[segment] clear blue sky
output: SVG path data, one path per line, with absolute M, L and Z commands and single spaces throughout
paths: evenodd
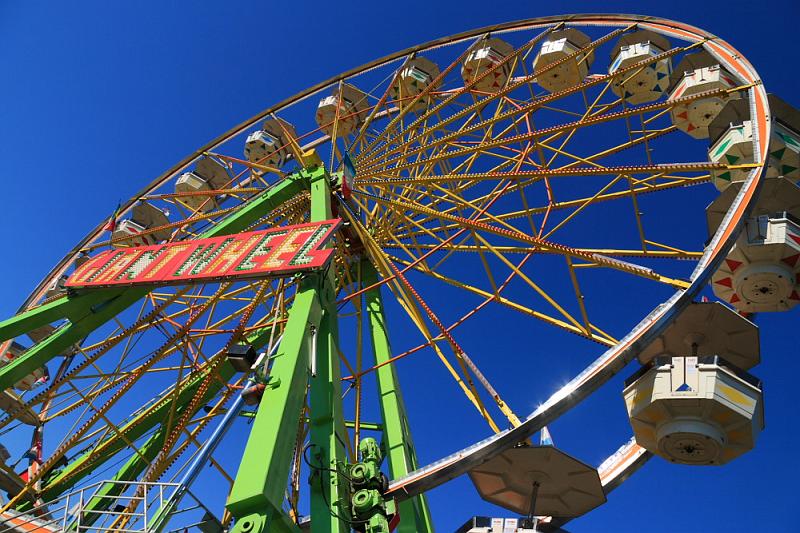
M 600 11 L 657 15 L 697 25 L 728 40 L 753 62 L 769 89 L 798 107 L 796 35 L 800 11 L 797 2 L 687 1 L 651 2 L 479 2 L 470 0 L 385 3 L 371 2 L 88 2 L 74 3 L 0 0 L 0 64 L 4 73 L 0 105 L 0 176 L 5 190 L 0 219 L 7 256 L 0 267 L 0 316 L 9 316 L 52 265 L 117 204 L 195 148 L 271 104 L 335 74 L 394 51 L 438 37 L 489 24 L 547 15 Z M 796 312 L 758 317 L 762 333 L 762 364 L 752 371 L 765 382 L 767 426 L 755 450 L 723 468 L 680 468 L 655 459 L 611 496 L 607 504 L 569 526 L 572 532 L 762 531 L 797 532 L 799 515 L 794 481 L 800 469 L 797 452 L 796 391 L 800 370 Z M 553 427 L 556 442 L 590 463 L 597 463 L 628 436 L 622 402 L 615 390 L 601 400 L 590 402 Z M 450 532 L 472 514 L 506 514 L 477 499 L 468 479 L 461 478 L 429 495 L 439 531 Z M 430 457 L 453 451 L 434 424 L 413 428 Z M 515 393 L 530 400 L 518 410 L 526 411 L 545 398 L 556 384 L 528 379 L 529 390 Z M 554 373 L 568 379 L 579 366 L 573 355 L 568 362 L 553 356 Z M 544 347 L 559 356 L 559 346 Z M 421 377 L 417 386 L 432 386 Z M 498 339 L 503 349 L 515 349 Z

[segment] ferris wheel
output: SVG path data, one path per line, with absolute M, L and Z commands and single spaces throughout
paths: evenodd
M 767 91 L 750 62 L 722 39 L 680 22 L 628 15 L 576 15 L 522 21 L 468 31 L 395 53 L 326 81 L 261 112 L 183 159 L 103 220 L 36 286 L 17 314 L 1 323 L 0 486 L 8 496 L 1 510 L 0 531 L 302 531 L 429 532 L 437 523 L 425 493 L 467 473 L 480 496 L 522 519 L 471 518 L 461 531 L 554 531 L 605 502 L 608 495 L 653 456 L 684 465 L 722 465 L 751 450 L 764 423 L 762 383 L 749 372 L 761 359 L 754 313 L 788 311 L 800 301 L 800 112 Z M 595 466 L 562 451 L 546 427 L 621 376 L 627 377 L 618 405 L 632 426 L 605 461 Z M 510 382 L 538 382 L 563 354 L 534 355 L 537 346 L 559 346 L 585 354 L 578 372 L 531 412 L 530 390 L 503 386 Z M 437 439 L 451 444 L 451 454 L 433 458 L 411 438 L 416 423 L 437 427 Z M 477 337 L 503 334 L 516 353 L 489 352 Z M 426 378 L 405 379 L 403 364 L 432 370 Z

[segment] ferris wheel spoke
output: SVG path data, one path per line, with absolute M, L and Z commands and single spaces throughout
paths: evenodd
M 722 163 L 704 162 L 670 163 L 647 165 L 629 165 L 603 166 L 596 162 L 594 157 L 584 158 L 575 157 L 576 162 L 585 162 L 591 165 L 578 167 L 572 164 L 550 169 L 542 169 L 486 172 L 476 173 L 433 175 L 414 177 L 393 177 L 381 179 L 375 178 L 359 183 L 363 185 L 435 185 L 440 183 L 494 181 L 503 179 L 512 180 L 532 180 L 524 182 L 526 186 L 544 178 L 573 177 L 613 175 L 618 177 L 630 174 L 642 174 L 651 175 L 635 184 L 658 178 L 684 179 L 680 176 L 674 177 L 665 173 L 670 172 L 691 172 L 707 170 L 718 170 L 748 168 L 753 168 L 753 165 L 730 165 Z
M 675 130 L 676 126 L 671 126 L 662 130 L 652 132 L 645 137 L 631 141 L 615 147 L 598 152 L 586 158 L 595 161 L 610 156 L 639 144 L 644 141 L 664 135 Z M 547 176 L 535 177 L 516 180 L 510 185 L 509 192 L 523 189 L 531 185 L 548 179 Z M 560 167 L 562 170 L 574 167 L 578 165 L 578 160 Z M 478 197 L 474 201 L 482 201 L 493 196 L 494 192 Z M 549 205 L 547 209 L 552 209 Z
M 557 67 L 564 62 L 583 56 L 598 46 L 631 29 L 636 26 L 633 25 L 629 27 L 617 29 L 597 40 L 588 44 L 565 57 L 560 60 L 550 64 L 543 68 L 541 73 L 549 71 Z M 500 90 L 468 107 L 464 110 L 449 117 L 442 126 L 452 123 L 475 109 L 504 96 L 515 89 L 531 82 L 534 78 L 525 78 Z M 390 150 L 381 154 L 383 158 L 397 151 L 397 147 L 395 150 Z M 539 39 L 543 39 L 550 30 L 539 35 Z M 368 167 L 369 159 L 362 162 Z M 446 105 L 449 101 L 441 102 L 440 106 Z M 558 94 L 570 94 L 566 90 Z M 533 109 L 527 109 L 521 112 L 527 112 Z M 427 118 L 424 114 L 422 118 Z
M 524 105 L 462 129 L 458 132 L 440 138 L 438 142 L 444 142 L 463 134 L 479 130 L 490 124 L 508 119 L 516 115 L 529 113 L 551 102 L 556 101 L 564 96 L 580 92 L 597 85 L 608 84 L 614 79 L 626 73 L 654 62 L 668 58 L 679 53 L 687 51 L 696 47 L 698 43 L 683 47 L 677 47 L 656 56 L 651 57 L 635 64 L 620 69 L 614 73 L 600 76 L 585 81 L 577 85 L 559 92 L 539 97 Z M 368 172 L 379 165 L 385 166 L 398 160 L 395 158 L 385 159 L 390 155 L 396 153 L 401 149 L 406 148 L 410 140 L 384 153 L 382 161 L 364 160 L 357 160 L 359 172 Z M 462 115 L 463 111 L 453 115 L 436 125 L 440 127 L 450 124 Z M 502 90 L 487 98 L 493 99 L 505 95 Z M 421 149 L 410 149 L 405 155 L 416 153 Z M 650 104 L 658 106 L 668 106 L 673 104 L 665 102 L 660 104 Z M 558 62 L 548 66 L 545 70 L 557 66 Z M 484 100 L 480 100 L 475 106 L 483 104 Z
M 132 387 L 141 375 L 141 373 L 127 379 L 119 389 L 80 426 L 77 430 L 58 446 L 49 459 L 42 464 L 38 473 L 30 478 L 23 489 L 3 507 L 3 512 L 15 504 L 29 492 L 33 490 L 35 485 L 65 454 L 81 436 L 85 434 L 122 396 L 126 391 Z M 151 366 L 157 362 L 164 356 L 167 349 L 183 335 L 177 334 L 166 343 L 149 358 L 145 364 L 144 368 Z M 194 321 L 200 317 L 202 313 L 198 313 L 188 319 L 184 326 L 187 330 Z M 218 292 L 220 297 L 228 285 L 224 283 Z
M 453 350 L 464 377 L 459 375 L 437 344 L 432 343 L 432 336 L 418 308 L 423 307 L 431 320 L 441 331 L 444 327 L 438 319 L 422 300 L 400 271 L 395 267 L 391 261 L 372 239 L 357 219 L 351 217 L 351 223 L 357 228 L 371 253 L 372 258 L 377 261 L 380 271 L 384 273 L 385 278 L 390 272 L 394 277 L 390 286 L 397 297 L 401 307 L 431 345 L 440 360 L 445 366 L 467 397 L 496 433 L 500 430 L 485 407 L 469 374 L 471 370 L 479 375 L 481 383 L 491 391 L 494 391 L 469 358 L 463 352 L 452 337 L 443 331 L 443 334 Z M 490 392 L 492 397 L 509 420 L 518 420 L 496 393 Z
M 389 287 L 395 295 L 399 304 L 423 336 L 429 343 L 440 361 L 445 367 L 467 398 L 475 407 L 494 432 L 499 432 L 499 428 L 486 408 L 462 359 L 455 356 L 461 370 L 460 375 L 439 346 L 432 341 L 433 337 L 416 303 L 401 283 L 395 280 Z M 444 343 L 448 340 L 443 338 Z
M 354 191 L 354 194 L 365 196 L 376 202 L 389 206 L 417 212 L 434 217 L 440 217 L 456 223 L 463 228 L 486 232 L 494 235 L 535 245 L 563 255 L 567 255 L 587 261 L 593 265 L 607 267 L 625 272 L 663 283 L 681 289 L 687 286 L 688 282 L 659 274 L 652 269 L 595 254 L 588 253 L 580 249 L 555 243 L 533 236 L 526 235 L 518 230 L 509 230 L 492 226 L 488 224 L 434 211 L 424 206 L 407 202 L 401 203 L 381 198 L 358 191 Z
M 575 326 L 579 326 L 578 322 L 537 285 L 521 271 L 521 267 L 536 251 L 532 249 L 526 250 L 526 256 L 517 266 L 510 262 L 498 248 L 492 245 L 477 233 L 473 231 L 471 235 L 479 246 L 472 247 L 471 251 L 476 251 L 480 254 L 483 265 L 493 289 L 494 294 L 499 295 L 499 291 L 493 276 L 483 255 L 483 249 L 490 251 L 511 269 L 511 273 L 502 286 L 507 285 L 514 276 L 522 279 L 561 314 L 567 321 Z M 573 284 L 577 294 L 578 302 L 584 318 L 586 335 L 590 335 L 592 328 L 588 321 L 583 303 L 583 297 L 577 285 L 577 279 L 573 279 Z M 438 268 L 455 250 L 466 246 L 459 244 L 455 246 L 448 246 L 450 251 L 432 268 L 425 269 L 427 273 Z M 452 280 L 447 280 L 449 284 L 465 288 L 470 287 L 466 284 L 461 284 Z M 571 260 L 568 255 L 566 258 L 572 275 L 574 277 Z M 392 258 L 398 262 L 399 258 Z
M 198 384 L 208 375 L 210 366 L 207 362 L 199 368 L 196 374 L 187 376 L 182 381 L 171 386 L 161 394 L 156 397 L 156 401 L 136 412 L 136 416 L 127 422 L 121 430 L 124 434 L 134 433 L 138 436 L 143 434 L 140 428 L 148 429 L 153 421 L 159 425 L 166 415 L 164 411 L 170 408 L 172 403 L 168 401 L 173 390 L 180 389 L 181 403 L 185 403 L 196 392 Z M 116 438 L 112 436 L 98 439 L 94 446 L 72 462 L 68 469 L 49 481 L 47 489 L 52 490 L 74 478 L 81 475 L 99 461 L 105 460 L 115 451 L 125 446 Z
M 512 136 L 498 136 L 474 145 L 440 153 L 434 160 L 454 159 L 477 153 L 481 153 L 492 148 L 503 147 L 522 142 L 531 141 L 554 150 L 555 149 L 548 144 L 566 134 L 568 139 L 562 141 L 561 149 L 574 133 L 580 129 L 628 118 L 659 110 L 669 110 L 680 105 L 717 95 L 719 91 L 713 90 L 673 100 L 635 106 L 621 111 L 608 113 L 600 111 L 592 115 L 593 106 L 589 108 L 580 120 L 530 131 Z M 370 179 L 377 175 L 390 172 L 394 173 L 413 168 L 414 163 L 401 163 L 402 159 L 411 155 L 420 153 L 424 150 L 439 146 L 446 147 L 447 143 L 454 142 L 466 131 L 453 133 L 438 139 L 431 144 L 412 149 L 401 156 L 380 162 L 381 171 L 377 165 L 360 167 L 357 182 Z M 488 121 L 490 127 L 498 117 L 494 117 Z M 650 137 L 644 134 L 641 141 L 647 141 Z M 553 163 L 541 163 L 546 169 Z
M 403 104 L 399 113 L 389 121 L 381 133 L 373 142 L 366 146 L 364 152 L 369 152 L 382 138 L 387 138 L 386 145 L 393 141 L 390 134 L 394 132 L 403 133 L 402 121 L 405 116 L 414 109 L 415 105 L 423 99 L 429 96 L 432 92 L 447 76 L 453 69 L 460 66 L 463 60 L 469 52 L 469 47 L 464 52 L 443 69 L 420 93 L 416 95 L 409 101 Z M 409 58 L 407 58 L 399 70 L 403 69 Z M 387 89 L 387 95 L 391 88 L 391 84 Z M 417 124 L 413 123 L 409 127 L 413 127 Z M 428 110 L 429 111 L 438 111 L 438 109 Z M 398 102 L 390 102 L 394 105 Z
M 184 428 L 184 434 L 189 442 L 195 446 L 198 453 L 204 444 L 198 438 L 201 428 L 198 426 L 191 430 Z M 233 476 L 221 465 L 219 461 L 212 456 L 209 456 L 209 464 L 217 470 L 229 484 L 229 491 L 234 482 Z M 202 419 L 192 421 L 188 426 L 202 424 L 219 415 L 215 415 Z M 181 474 L 183 469 L 179 469 L 172 475 L 172 482 Z M 173 454 L 170 458 L 172 462 L 176 461 L 180 455 Z M 184 468 L 188 467 L 189 463 L 188 460 Z M 191 459 L 195 457 L 193 453 Z
M 648 245 L 662 248 L 658 250 L 595 248 L 580 248 L 586 252 L 604 255 L 612 257 L 629 258 L 675 259 L 698 260 L 703 252 L 686 250 L 647 240 Z M 479 253 L 484 247 L 464 244 L 452 245 L 418 244 L 412 247 L 419 252 L 434 249 L 452 252 Z M 495 250 L 504 254 L 540 254 L 553 253 L 538 247 L 492 245 Z M 398 244 L 386 243 L 381 246 L 386 249 L 404 249 L 408 251 L 409 247 L 402 247 Z M 431 270 L 436 269 L 430 266 Z
M 400 111 L 397 107 L 389 105 L 387 103 L 392 86 L 390 82 L 394 74 L 390 74 L 379 83 L 375 88 L 385 85 L 383 90 L 375 105 L 371 107 L 369 113 L 353 139 L 353 145 L 359 145 L 358 153 L 362 153 L 367 150 L 373 143 L 379 142 L 380 134 L 369 135 L 369 129 L 375 119 L 380 118 L 384 118 Z M 372 137 L 372 141 L 367 142 L 367 136 Z
M 537 233 L 530 217 L 534 215 L 540 215 L 550 211 L 554 212 L 566 209 L 576 209 L 590 202 L 594 204 L 607 201 L 628 198 L 631 193 L 629 189 L 620 191 L 608 192 L 590 197 L 572 200 L 565 200 L 542 207 L 528 206 L 524 210 L 494 214 L 493 218 L 505 220 L 528 218 L 533 234 Z M 687 187 L 707 183 L 712 179 L 710 174 L 693 177 L 655 174 L 644 178 L 631 180 L 635 185 L 632 190 L 636 195 L 648 194 L 678 187 Z M 425 228 L 425 233 L 432 234 L 454 230 L 461 226 L 456 223 L 441 224 L 438 228 Z M 391 237 L 401 240 L 420 236 L 422 232 L 409 228 L 404 232 L 394 232 Z M 480 217 L 479 222 L 489 222 L 493 219 L 488 217 Z M 666 181 L 660 183 L 654 183 L 654 176 Z M 523 189 L 519 188 L 520 193 L 524 194 Z M 442 212 L 449 213 L 448 209 Z
M 94 363 L 100 357 L 106 353 L 119 343 L 137 332 L 141 326 L 148 324 L 164 309 L 173 301 L 182 295 L 187 290 L 179 291 L 175 293 L 173 298 L 164 301 L 146 315 L 142 317 L 131 327 L 119 334 L 104 341 L 97 347 L 97 351 L 89 356 L 86 355 L 84 349 L 80 349 L 86 359 L 78 365 L 78 366 L 55 381 L 52 385 L 29 400 L 29 404 L 36 404 L 46 400 L 48 396 L 55 393 L 61 385 Z M 11 415 L 0 421 L 0 429 L 13 420 L 16 413 L 12 411 L 7 414 Z
M 510 269 L 514 276 L 522 280 L 561 315 L 566 322 L 555 318 L 556 323 L 560 324 L 571 324 L 574 328 L 581 329 L 580 323 L 537 284 L 529 277 L 516 265 L 507 259 L 504 254 L 499 252 L 487 241 L 483 238 L 478 233 L 474 233 L 475 239 L 482 244 L 485 249 L 489 251 Z M 436 278 L 449 284 L 480 295 L 491 294 L 488 292 L 474 287 L 469 284 L 457 281 L 440 274 Z M 425 270 L 421 267 L 415 267 L 416 270 L 430 275 L 432 271 L 429 269 Z M 390 256 L 391 259 L 402 264 L 408 264 L 408 262 L 392 256 Z M 497 288 L 493 286 L 493 293 L 497 295 Z M 493 284 L 493 277 L 489 271 L 489 277 Z M 590 331 L 587 328 L 586 333 Z M 437 265 L 441 264 L 442 260 Z
M 604 336 L 602 337 L 586 332 L 582 325 L 576 326 L 572 323 L 558 319 L 502 296 L 479 288 L 474 286 L 448 277 L 435 271 L 422 269 L 418 266 L 413 266 L 414 270 L 455 287 L 462 289 L 468 292 L 482 297 L 489 301 L 493 301 L 511 309 L 544 322 L 550 325 L 555 326 L 569 332 L 607 346 L 612 346 L 615 342 Z M 409 266 L 410 262 L 397 258 L 393 258 L 400 264 Z
M 485 210 L 506 192 L 510 184 L 501 180 L 495 186 L 490 193 L 480 198 L 479 201 L 486 205 L 481 209 Z M 435 196 L 431 197 L 430 191 L 425 188 L 419 188 L 418 194 L 410 201 L 425 200 L 429 202 L 425 205 L 430 209 L 436 207 L 443 201 L 450 201 L 452 204 L 452 199 L 445 196 Z M 400 200 L 410 198 L 410 195 L 404 192 L 410 188 L 403 187 L 398 195 L 393 188 L 388 189 L 390 194 Z M 458 190 L 463 191 L 468 187 L 463 183 L 457 183 Z M 446 213 L 452 213 L 457 206 L 453 206 L 445 209 L 441 210 Z M 494 168 L 498 170 L 509 164 L 506 162 Z M 379 188 L 378 192 L 385 191 L 385 188 Z M 444 225 L 443 221 L 440 221 L 440 225 Z
M 339 135 L 340 114 L 343 103 L 343 94 L 342 90 L 344 82 L 340 79 L 336 96 L 336 106 L 334 119 L 332 125 L 332 132 L 330 136 L 331 151 L 329 163 L 329 169 L 337 168 L 334 164 L 336 159 L 341 160 L 341 154 L 338 153 L 337 142 Z M 344 118 L 352 118 L 350 117 L 341 117 Z
M 558 312 L 564 318 L 575 326 L 580 328 L 580 323 L 535 282 L 501 253 L 495 250 L 489 242 L 477 233 L 475 233 L 476 238 L 490 250 L 502 262 L 515 273 L 518 278 L 522 280 Z
M 485 297 L 478 305 L 468 311 L 447 328 L 448 332 L 453 330 L 464 323 L 470 318 L 479 312 L 492 302 L 496 301 L 504 303 L 510 307 L 515 308 L 508 303 L 510 302 L 499 296 L 516 276 L 516 272 L 512 271 L 494 293 L 490 294 L 473 287 L 468 289 Z M 432 346 L 433 343 L 445 340 L 444 336 L 440 334 L 426 342 L 390 358 L 382 363 L 375 365 L 371 368 L 364 371 L 362 374 L 374 371 L 382 366 L 393 363 L 425 348 Z M 430 275 L 433 271 L 429 269 L 418 268 L 416 265 L 421 263 L 415 262 L 411 263 L 397 259 L 399 263 L 406 265 L 406 269 L 414 268 Z M 525 263 L 533 254 L 528 253 L 518 265 L 518 269 L 523 267 Z M 457 285 L 460 283 L 450 279 L 451 284 Z M 610 337 L 608 337 L 612 343 L 617 342 Z M 558 321 L 556 322 L 569 326 L 568 324 Z M 530 310 L 531 314 L 536 312 Z M 518 310 L 522 307 L 518 305 Z
M 565 256 L 565 259 L 569 274 L 570 280 L 572 284 L 576 300 L 581 315 L 584 331 L 591 335 L 593 327 L 589 319 L 587 308 L 586 309 L 585 297 L 579 283 L 572 261 L 572 257 Z M 609 336 L 603 332 L 607 337 Z
M 113 530 L 122 530 L 134 516 L 136 509 L 145 501 L 145 484 L 152 474 L 155 466 L 151 462 L 142 480 L 138 485 L 124 512 L 118 516 L 111 526 Z M 166 462 L 170 465 L 179 458 L 181 454 L 185 452 L 190 443 L 194 442 L 193 436 L 205 427 L 207 420 L 197 427 L 194 434 L 187 432 L 185 427 L 181 428 L 179 436 L 187 433 L 189 437 L 182 442 L 178 447 L 176 451 L 169 455 L 167 445 L 160 450 L 156 460 L 162 455 L 166 455 Z M 219 402 L 226 402 L 231 393 L 231 390 L 227 390 Z M 154 479 L 160 478 L 161 472 Z M 159 467 L 163 468 L 163 462 Z
M 146 481 L 158 479 L 169 465 L 168 454 L 171 449 L 175 445 L 187 423 L 194 414 L 200 407 L 201 402 L 214 378 L 214 371 L 223 358 L 225 351 L 241 339 L 245 327 L 251 318 L 256 307 L 260 304 L 267 294 L 267 290 L 271 284 L 270 280 L 261 282 L 256 291 L 251 303 L 245 306 L 235 332 L 231 335 L 223 348 L 207 361 L 209 365 L 209 374 L 201 383 L 196 394 L 192 399 L 174 428 L 169 427 L 163 448 L 149 467 L 143 478 Z
M 141 453 L 135 445 L 129 440 L 124 435 L 116 424 L 104 414 L 100 417 L 112 434 L 124 441 L 126 445 L 134 451 L 138 455 L 143 457 Z M 79 397 L 83 400 L 85 405 L 89 407 L 93 411 L 98 411 L 98 409 L 93 402 L 93 398 L 88 397 L 82 394 L 78 388 L 71 382 L 67 383 Z
M 499 394 L 495 390 L 488 381 L 462 349 L 433 312 L 417 293 L 402 273 L 392 262 L 392 258 L 385 256 L 385 252 L 379 249 L 375 249 L 375 254 L 380 254 L 388 259 L 384 264 L 389 266 L 394 275 L 398 277 L 403 284 L 397 283 L 400 287 L 405 286 L 417 302 L 425 311 L 429 318 L 437 327 L 450 344 L 457 358 L 462 365 L 465 364 L 477 376 L 479 380 L 490 395 L 495 401 L 500 409 L 506 416 L 513 425 L 518 425 L 520 422 L 516 416 L 500 398 Z M 473 390 L 473 394 L 477 397 L 477 393 Z M 374 241 L 369 242 L 375 247 Z M 431 337 L 428 333 L 425 337 Z M 466 375 L 466 368 L 463 369 Z
M 86 394 L 82 394 L 73 383 L 74 379 L 65 383 L 73 390 L 74 394 L 67 391 L 61 393 L 63 400 L 51 406 L 54 408 L 59 408 L 67 402 L 72 401 L 72 403 L 62 408 L 48 417 L 43 419 L 43 423 L 58 419 L 86 405 L 86 400 L 92 400 L 112 390 L 126 380 L 130 378 L 131 372 L 126 372 L 113 375 L 105 374 L 94 383 L 85 387 Z
M 595 204 L 607 201 L 630 198 L 630 189 L 603 193 L 592 197 L 587 197 L 570 200 L 564 200 L 545 206 L 533 206 L 522 210 L 496 214 L 496 217 L 504 220 L 521 218 L 531 215 L 543 214 L 546 210 L 555 211 L 576 208 L 590 200 Z M 710 182 L 711 174 L 706 174 L 694 177 L 686 176 L 676 176 L 665 174 L 658 177 L 666 181 L 659 183 L 652 183 L 652 176 L 639 180 L 631 180 L 634 185 L 633 191 L 637 196 L 671 189 L 688 187 L 700 185 Z M 480 221 L 487 222 L 489 218 L 484 218 Z
M 452 245 L 442 246 L 440 249 L 445 252 L 432 267 L 428 268 L 431 270 L 436 270 L 448 260 L 454 253 L 456 247 L 465 245 L 464 243 L 471 241 L 475 241 L 474 232 L 472 231 L 467 231 L 459 241 L 457 241 Z M 422 251 L 422 247 L 418 246 L 416 248 L 418 253 Z M 423 262 L 418 263 L 424 267 L 428 265 Z M 385 245 L 384 248 L 388 248 Z M 411 259 L 414 259 L 413 255 Z
M 532 41 L 515 52 L 508 56 L 503 58 L 497 65 L 492 66 L 470 83 L 461 88 L 451 92 L 446 96 L 442 102 L 420 114 L 407 128 L 400 127 L 386 128 L 387 133 L 391 133 L 390 129 L 398 133 L 393 136 L 389 136 L 383 145 L 388 149 L 393 143 L 422 122 L 427 120 L 432 113 L 436 113 L 452 103 L 460 96 L 466 93 L 476 85 L 482 79 L 505 65 L 510 59 L 515 58 L 524 50 L 530 48 L 544 36 L 549 30 L 540 35 Z M 374 148 L 376 143 L 372 143 L 363 150 L 362 155 L 367 154 Z M 424 90 L 428 90 L 434 86 L 433 82 Z M 377 137 L 376 140 L 380 140 L 383 137 Z M 408 106 L 407 110 L 411 110 L 411 106 Z M 383 152 L 379 155 L 385 155 Z M 462 56 L 466 55 L 466 51 Z
M 405 277 L 393 264 L 389 262 L 395 273 L 406 287 L 417 304 L 424 309 L 429 318 L 439 329 L 445 340 L 451 347 L 460 366 L 471 392 L 471 396 L 475 399 L 474 403 L 478 404 L 479 410 L 496 433 L 499 429 L 489 416 L 469 373 L 473 373 L 512 425 L 519 425 L 520 421 L 498 394 L 482 373 L 478 369 L 474 362 L 467 355 L 444 326 L 408 282 Z M 425 336 L 428 342 L 432 342 L 432 336 L 426 329 Z M 436 346 L 431 344 L 440 355 L 440 359 L 445 362 L 444 356 Z M 417 312 L 417 320 L 423 325 L 422 318 Z M 411 299 L 406 295 L 405 301 L 410 303 Z M 453 375 L 455 371 L 446 363 Z

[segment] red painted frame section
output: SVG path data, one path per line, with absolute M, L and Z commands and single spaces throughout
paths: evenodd
M 322 249 L 341 222 L 340 218 L 320 222 L 272 228 L 265 230 L 208 238 L 146 246 L 111 249 L 94 256 L 75 270 L 65 283 L 66 287 L 81 288 L 138 285 L 158 285 L 270 277 L 319 269 L 328 264 L 334 249 Z

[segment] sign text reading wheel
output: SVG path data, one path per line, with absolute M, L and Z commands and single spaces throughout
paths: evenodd
M 320 268 L 326 265 L 333 253 L 333 249 L 321 249 L 341 221 L 337 219 L 313 223 L 273 228 L 267 230 L 157 245 L 108 250 L 93 257 L 76 269 L 66 282 L 66 287 L 101 287 L 117 285 L 160 284 L 181 284 L 196 281 L 266 277 Z

